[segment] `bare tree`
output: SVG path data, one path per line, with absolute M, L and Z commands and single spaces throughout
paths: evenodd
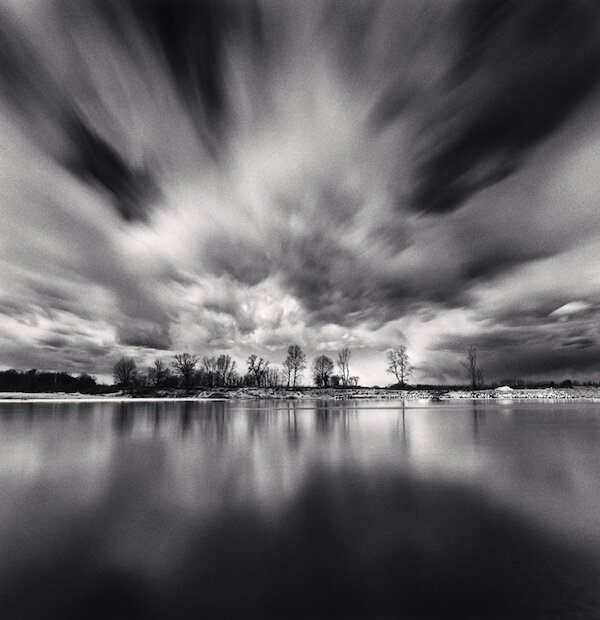
M 269 387 L 273 388 L 277 387 L 281 384 L 281 380 L 282 374 L 279 369 L 275 368 L 269 368 L 266 374 L 266 382 Z
M 169 378 L 170 374 L 170 370 L 163 361 L 157 358 L 154 362 L 153 366 L 148 368 L 148 381 L 153 387 L 158 388 Z
M 216 361 L 215 357 L 210 357 L 204 356 L 201 363 L 204 374 L 206 379 L 206 383 L 211 387 L 215 385 L 216 375 Z
M 261 357 L 260 359 L 256 354 L 252 354 L 247 358 L 248 374 L 253 377 L 253 380 L 256 386 L 260 387 L 264 382 L 263 380 L 267 373 L 270 362 Z
M 134 389 L 139 390 L 147 387 L 151 385 L 147 374 L 142 373 L 138 371 L 133 381 L 133 385 Z
M 286 378 L 286 384 L 287 388 L 289 388 L 291 383 L 291 379 L 293 372 L 293 366 L 291 361 L 288 356 L 284 362 L 283 363 L 284 375 Z
M 188 387 L 190 386 L 194 377 L 198 361 L 198 357 L 196 355 L 185 352 L 174 356 L 174 361 L 172 364 L 180 378 L 183 386 Z
M 316 357 L 313 363 L 313 375 L 315 383 L 318 387 L 328 387 L 334 368 L 334 363 L 326 354 Z
M 288 375 L 288 388 L 290 383 L 290 379 L 291 377 L 293 387 L 296 387 L 297 380 L 306 366 L 306 356 L 299 345 L 293 344 L 288 347 L 287 352 L 287 357 L 284 363 L 284 367 Z
M 344 347 L 338 354 L 337 363 L 340 370 L 340 378 L 343 386 L 349 385 L 349 363 L 351 355 L 351 351 L 348 347 Z
M 482 370 L 479 366 L 477 372 L 477 382 L 479 387 L 482 388 L 484 387 L 484 375 Z
M 405 345 L 401 345 L 396 349 L 389 350 L 387 355 L 388 359 L 388 366 L 387 371 L 394 375 L 401 386 L 404 386 L 406 380 L 412 373 L 413 368 L 411 364 L 407 353 L 407 349 Z
M 231 359 L 230 355 L 221 354 L 215 361 L 215 372 L 217 381 L 217 385 L 224 386 L 229 384 L 233 373 L 235 372 L 236 362 Z
M 475 390 L 478 386 L 483 384 L 483 373 L 478 363 L 478 352 L 477 347 L 473 345 L 469 345 L 466 352 L 466 359 L 462 362 L 462 366 L 466 369 L 470 380 L 472 389 Z
M 113 365 L 113 375 L 115 382 L 125 388 L 129 387 L 133 382 L 137 374 L 137 367 L 135 359 L 123 356 Z

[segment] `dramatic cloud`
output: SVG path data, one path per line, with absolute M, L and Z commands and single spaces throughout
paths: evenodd
M 426 211 L 444 212 L 459 207 L 471 193 L 482 187 L 497 182 L 511 173 L 521 164 L 528 150 L 558 126 L 581 99 L 597 82 L 600 75 L 600 44 L 598 40 L 599 7 L 585 1 L 546 0 L 534 3 L 524 3 L 517 0 L 485 0 L 481 2 L 466 2 L 457 11 L 458 28 L 463 30 L 456 58 L 444 81 L 438 102 L 425 130 L 427 137 L 419 154 L 418 178 L 414 194 L 416 208 Z
M 585 0 L 448 2 L 319 0 L 302 2 L 211 0 L 7 0 L 0 9 L 0 130 L 4 139 L 0 166 L 0 269 L 0 365 L 108 373 L 118 355 L 133 355 L 143 364 L 185 349 L 204 355 L 227 351 L 241 363 L 253 351 L 280 364 L 288 344 L 299 341 L 310 355 L 351 346 L 355 373 L 366 383 L 386 384 L 385 348 L 405 343 L 416 367 L 415 381 L 462 381 L 460 359 L 469 343 L 479 346 L 488 379 L 549 375 L 595 378 L 598 341 L 600 187 L 600 9 Z
M 67 168 L 84 181 L 91 184 L 97 183 L 100 190 L 106 190 L 121 216 L 127 221 L 147 219 L 149 207 L 158 194 L 158 189 L 152 176 L 147 169 L 136 170 L 129 166 L 109 144 L 90 130 L 79 118 L 68 123 L 67 131 L 71 136 L 73 147 L 69 160 L 65 162 Z

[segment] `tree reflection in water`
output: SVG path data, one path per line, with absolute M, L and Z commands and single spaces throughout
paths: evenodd
M 483 406 L 477 400 L 473 400 L 472 403 L 473 430 L 473 435 L 474 443 L 478 443 L 480 438 L 480 429 L 481 425 L 485 422 L 485 410 Z

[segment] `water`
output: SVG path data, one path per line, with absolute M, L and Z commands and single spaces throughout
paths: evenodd
M 541 618 L 600 618 L 600 410 L 598 404 L 522 402 L 444 403 L 257 401 L 252 402 L 0 403 L 0 618 L 180 617 Z

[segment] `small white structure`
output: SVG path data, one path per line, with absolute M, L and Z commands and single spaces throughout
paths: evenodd
M 495 392 L 505 393 L 509 393 L 514 391 L 512 388 L 506 385 L 494 389 Z

